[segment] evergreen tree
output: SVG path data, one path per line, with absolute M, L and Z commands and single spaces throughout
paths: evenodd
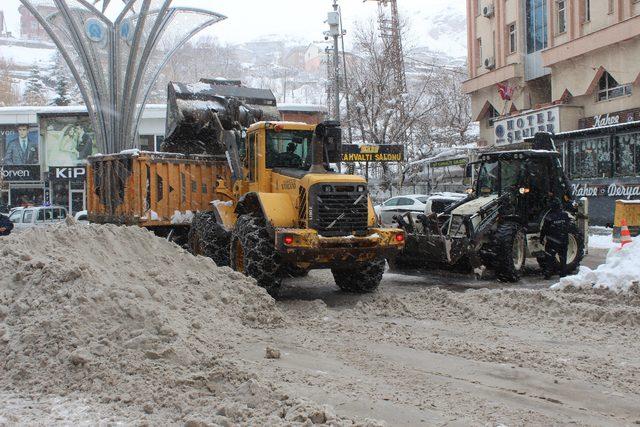
M 55 89 L 56 95 L 52 102 L 52 105 L 61 106 L 67 106 L 71 104 L 71 98 L 68 91 L 68 83 L 67 78 L 64 74 L 58 73 L 55 76 L 56 80 Z
M 59 52 L 56 52 L 55 58 L 52 65 L 48 71 L 49 78 L 48 85 L 53 88 L 56 94 L 50 105 L 64 106 L 71 105 L 84 104 L 81 94 L 74 77 L 62 56 Z
M 23 100 L 23 104 L 28 105 L 46 105 L 46 93 L 47 89 L 42 79 L 38 66 L 34 65 L 31 70 L 24 94 Z

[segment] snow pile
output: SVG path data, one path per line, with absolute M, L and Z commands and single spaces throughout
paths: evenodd
M 589 248 L 598 249 L 610 249 L 619 244 L 614 243 L 611 234 L 607 235 L 592 234 L 589 237 L 588 245 L 589 243 Z
M 631 244 L 625 245 L 622 249 L 617 248 L 611 249 L 607 255 L 606 262 L 594 270 L 584 266 L 581 266 L 577 274 L 563 278 L 556 284 L 551 287 L 553 289 L 564 289 L 568 287 L 579 288 L 603 288 L 618 292 L 625 292 L 640 285 L 640 247 L 640 239 L 635 239 Z
M 0 360 L 0 389 L 28 396 L 66 396 L 89 401 L 92 409 L 82 414 L 82 422 L 92 424 L 151 424 L 234 425 L 238 424 L 275 425 L 296 421 L 340 421 L 330 409 L 284 395 L 275 385 L 262 383 L 256 374 L 243 370 L 236 358 L 237 346 L 251 341 L 259 328 L 269 328 L 282 324 L 283 318 L 271 297 L 252 280 L 227 268 L 219 268 L 208 258 L 196 257 L 141 228 L 131 227 L 62 224 L 47 229 L 35 228 L 0 240 Z M 12 414 L 14 424 L 30 424 L 29 414 Z M 108 413 L 108 419 L 100 418 L 99 414 Z

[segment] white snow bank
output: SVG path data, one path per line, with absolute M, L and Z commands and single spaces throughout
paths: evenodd
M 600 249 L 609 249 L 613 248 L 619 244 L 613 242 L 611 233 L 610 235 L 604 235 L 593 234 L 589 236 L 589 248 Z
M 561 279 L 560 282 L 552 286 L 551 289 L 557 290 L 569 287 L 582 288 L 603 288 L 618 292 L 623 292 L 628 291 L 631 286 L 635 284 L 640 284 L 640 246 L 640 239 L 637 239 L 620 249 L 616 248 L 610 250 L 604 263 L 594 270 L 584 266 L 581 267 L 576 275 L 566 277 Z

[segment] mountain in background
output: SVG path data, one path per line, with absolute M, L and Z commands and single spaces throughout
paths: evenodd
M 466 58 L 467 54 L 466 13 L 464 2 L 451 2 L 448 4 L 439 6 L 433 5 L 429 9 L 417 10 L 412 19 L 412 29 L 418 39 L 419 44 L 431 50 L 457 59 Z

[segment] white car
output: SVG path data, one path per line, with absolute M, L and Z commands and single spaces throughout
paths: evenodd
M 78 223 L 82 224 L 86 224 L 89 222 L 88 219 L 88 212 L 85 210 L 81 211 L 80 211 L 75 214 L 74 218 Z
M 397 196 L 389 199 L 380 205 L 375 206 L 374 210 L 379 220 L 382 225 L 394 225 L 398 223 L 392 218 L 397 215 L 401 216 L 409 212 L 419 214 L 421 214 L 425 212 L 426 203 L 429 196 L 423 195 L 405 195 L 401 196 Z
M 67 215 L 67 209 L 61 206 L 41 206 L 37 207 L 33 207 L 17 208 L 13 209 L 9 217 L 9 220 L 14 223 L 14 231 L 25 229 L 31 227 L 38 227 L 50 225 L 64 221 Z
M 434 213 L 438 214 L 443 212 L 446 208 L 453 204 L 466 198 L 468 195 L 464 193 L 442 192 L 438 193 L 434 193 L 428 197 L 427 201 L 425 205 L 425 209 L 424 213 L 427 215 Z

